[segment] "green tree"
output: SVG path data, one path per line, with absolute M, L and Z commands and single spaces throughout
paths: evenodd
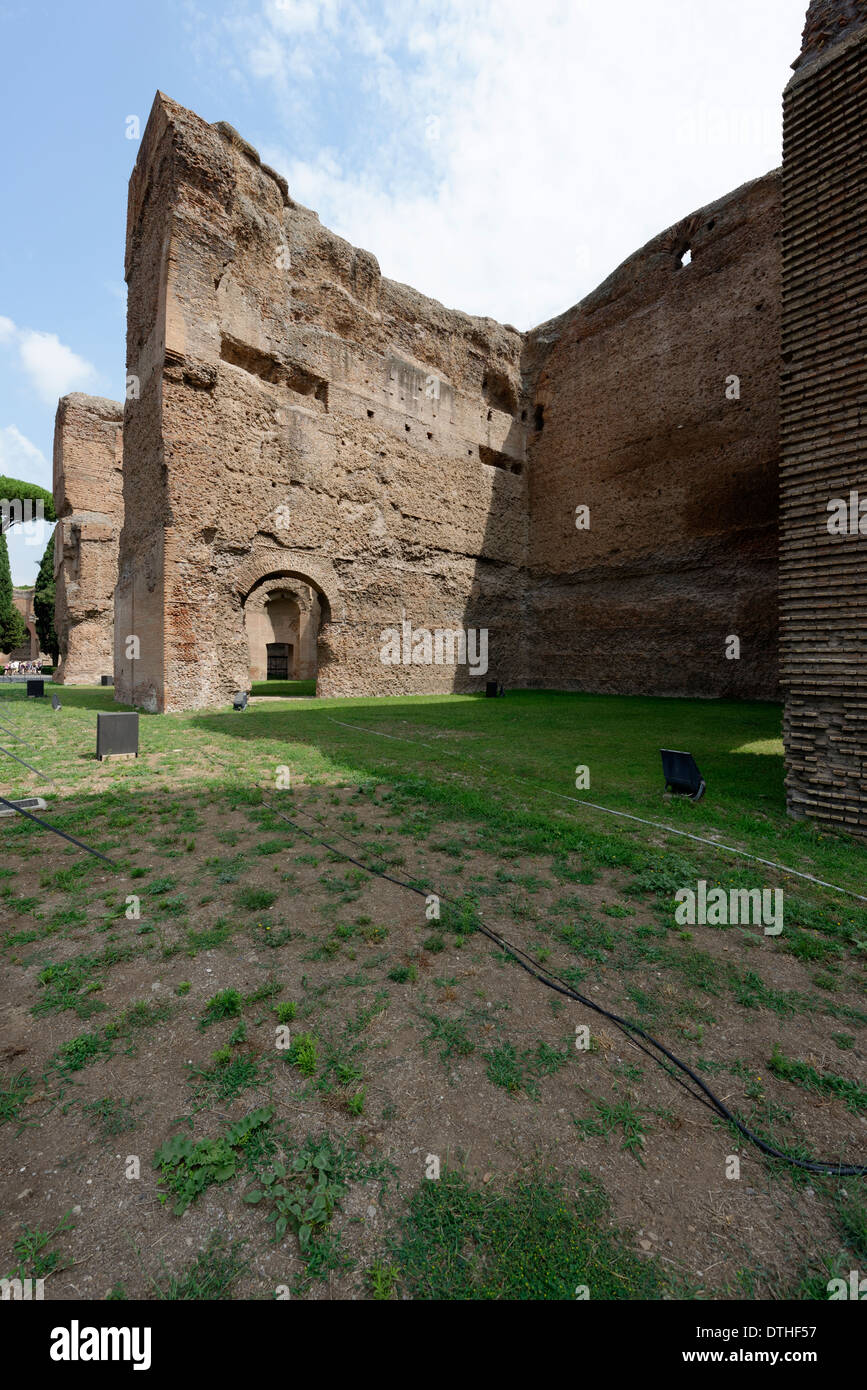
M 13 604 L 13 586 L 7 545 L 5 535 L 0 534 L 0 651 L 9 654 L 24 643 L 26 635 L 26 627 L 23 619 Z
M 15 479 L 4 475 L 0 475 L 0 502 L 12 502 L 17 500 L 39 502 L 43 503 L 44 520 L 52 522 L 56 520 L 53 497 L 50 492 L 38 485 Z M 3 522 L 3 530 L 8 529 L 8 521 L 4 515 Z
M 50 654 L 55 667 L 59 660 L 59 645 L 54 623 L 55 611 L 54 542 L 53 532 L 41 561 L 36 581 L 33 604 L 35 623 L 41 652 Z
M 0 475 L 0 649 L 7 654 L 25 642 L 27 633 L 26 625 L 13 603 L 13 586 L 7 545 L 4 532 L 11 528 L 11 511 L 4 505 L 18 500 L 43 503 L 44 520 L 52 521 L 56 520 L 52 494 L 38 485 Z

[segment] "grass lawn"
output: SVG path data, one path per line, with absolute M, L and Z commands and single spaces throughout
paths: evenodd
M 16 1178 L 0 1190 L 0 1271 L 50 1275 L 50 1296 L 269 1298 L 283 1285 L 304 1297 L 523 1298 L 599 1297 L 824 1298 L 827 1279 L 867 1258 L 864 1180 L 807 1176 L 763 1157 L 696 1103 L 601 1018 L 545 990 L 472 929 L 478 916 L 605 1006 L 635 1019 L 698 1070 L 751 1127 L 792 1153 L 860 1162 L 867 1147 L 864 1078 L 867 904 L 672 832 L 680 830 L 865 893 L 865 847 L 786 818 L 779 706 L 515 691 L 499 701 L 459 696 L 314 700 L 309 682 L 261 682 L 248 709 L 142 717 L 137 762 L 95 761 L 96 712 L 117 709 L 111 689 L 54 687 L 64 708 L 26 699 L 23 686 L 0 690 L 0 746 L 40 769 L 37 775 L 3 754 L 3 796 L 43 795 L 51 823 L 109 855 L 114 869 L 21 818 L 0 820 L 0 1165 Z M 680 927 L 674 917 L 674 892 L 702 878 L 721 887 L 783 888 L 785 931 L 774 940 L 752 925 Z M 659 748 L 689 748 L 709 785 L 701 804 L 664 796 Z M 444 899 L 438 908 L 324 847 L 321 841 Z M 582 800 L 663 824 L 672 831 L 606 815 Z M 142 1174 L 131 1183 L 116 1154 L 138 1154 Z M 96 1241 L 103 1267 L 76 1270 Z M 589 768 L 589 790 L 575 790 L 577 767 Z M 576 1029 L 587 1024 L 590 1048 L 576 1049 Z

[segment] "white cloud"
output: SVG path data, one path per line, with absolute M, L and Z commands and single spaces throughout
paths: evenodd
M 0 428 L 0 474 L 36 484 L 50 489 L 52 485 L 52 467 L 40 449 L 13 425 Z
M 0 344 L 17 347 L 20 366 L 44 402 L 55 407 L 59 398 L 71 391 L 82 389 L 99 378 L 95 366 L 61 342 L 57 334 L 20 328 L 8 317 L 0 316 Z
M 22 367 L 31 380 L 42 399 L 49 404 L 56 403 L 57 399 L 71 391 L 84 388 L 97 377 L 96 368 L 61 342 L 56 334 L 24 329 L 20 334 L 19 351 Z
M 233 56 L 272 98 L 271 128 L 288 132 L 262 144 L 263 157 L 286 173 L 293 195 L 316 208 L 325 224 L 377 255 L 384 272 L 452 305 L 527 327 L 567 308 L 606 277 L 620 261 L 665 227 L 780 163 L 780 97 L 801 40 L 803 0 L 765 0 L 757 27 L 754 0 L 731 0 L 723 12 L 682 0 L 651 6 L 644 0 L 622 0 L 616 10 L 583 0 L 423 0 L 292 0 L 284 6 L 268 0 L 263 9 L 233 17 Z

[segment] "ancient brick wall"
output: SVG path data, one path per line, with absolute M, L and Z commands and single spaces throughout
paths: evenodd
M 36 659 L 40 653 L 39 641 L 35 626 L 35 617 L 33 611 L 33 599 L 35 591 L 33 587 L 14 587 L 12 602 L 24 621 L 27 631 L 27 636 L 24 643 L 8 653 L 0 652 L 0 664 L 13 660 L 24 661 Z
M 113 620 L 119 534 L 123 515 L 122 480 L 122 405 L 108 399 L 73 393 L 60 399 L 55 420 L 53 467 L 53 490 L 57 521 L 55 532 L 55 624 L 61 657 L 55 679 L 66 684 L 98 683 L 101 675 L 113 672 Z
M 867 0 L 811 0 L 804 29 L 801 54 L 793 65 L 798 72 L 867 22 Z
M 118 601 L 117 695 L 159 710 L 219 704 L 250 678 L 243 603 L 259 584 L 276 576 L 292 577 L 316 590 L 325 623 L 319 644 L 319 691 L 328 695 L 481 688 L 484 681 L 461 666 L 381 662 L 381 632 L 409 621 L 414 630 L 489 628 L 490 664 L 508 684 L 524 679 L 522 580 L 526 543 L 526 403 L 521 396 L 521 336 L 516 330 L 450 310 L 381 276 L 376 260 L 323 228 L 315 214 L 292 201 L 284 183 L 230 127 L 214 127 L 159 95 L 154 105 L 131 184 L 128 232 L 128 372 L 140 381 L 140 398 L 127 401 L 124 431 L 126 518 L 121 543 Z M 127 636 L 140 638 L 139 660 L 124 657 Z
M 800 62 L 786 93 L 783 188 L 783 355 L 781 415 L 781 655 L 785 705 L 788 804 L 791 815 L 821 819 L 863 834 L 867 828 L 867 427 L 864 406 L 867 390 L 864 325 L 867 302 L 867 8 L 861 3 L 813 4 L 805 33 L 806 62 Z M 819 30 L 827 37 L 817 46 Z
M 128 369 L 141 388 L 125 409 L 126 517 L 120 554 L 116 670 L 117 695 L 155 709 L 215 705 L 250 682 L 244 605 L 257 612 L 256 588 L 283 576 L 316 592 L 323 623 L 318 650 L 319 692 L 348 694 L 480 689 L 484 674 L 516 684 L 664 693 L 773 697 L 777 692 L 776 627 L 777 356 L 779 327 L 779 180 L 775 173 L 740 190 L 655 239 L 577 308 L 530 334 L 458 313 L 381 277 L 375 259 L 327 231 L 229 126 L 213 126 L 159 95 L 130 185 L 127 261 L 129 286 Z M 421 641 L 414 660 L 383 664 L 381 633 L 471 628 L 488 631 L 488 671 L 428 663 Z M 590 506 L 590 530 L 574 527 L 578 505 Z M 130 636 L 139 639 L 138 660 L 125 656 Z
M 771 173 L 703 209 L 648 243 L 577 307 L 528 335 L 527 360 L 535 376 L 536 426 L 530 442 L 529 641 L 534 684 L 603 692 L 775 698 L 777 694 L 777 599 L 778 373 L 780 318 L 780 194 L 778 173 Z

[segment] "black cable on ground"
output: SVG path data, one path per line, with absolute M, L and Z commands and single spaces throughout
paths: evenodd
M 642 1047 L 643 1051 L 672 1076 L 661 1056 L 698 1086 L 703 1095 L 698 1097 L 687 1087 L 691 1094 L 736 1128 L 742 1137 L 768 1157 L 813 1173 L 834 1177 L 867 1176 L 867 1165 L 852 1165 L 802 1159 L 790 1155 L 770 1144 L 752 1131 L 732 1112 L 695 1071 L 640 1026 L 615 1014 L 576 991 L 521 948 L 515 946 L 483 923 L 476 912 L 477 929 L 501 949 L 508 953 L 524 970 L 545 986 L 590 1009 L 613 1024 L 634 1043 L 638 1038 L 662 1055 L 658 1056 Z M 366 864 L 309 832 L 263 797 L 263 804 L 302 834 L 365 871 L 425 898 L 427 894 L 415 884 L 403 881 Z M 441 901 L 455 905 L 454 901 L 441 894 L 436 894 Z M 354 841 L 342 831 L 337 835 L 355 846 Z
M 867 1176 L 867 1165 L 853 1165 L 800 1159 L 773 1146 L 749 1129 L 690 1067 L 639 1025 L 625 1019 L 582 995 L 521 948 L 515 946 L 485 924 L 476 912 L 476 929 L 513 958 L 518 965 L 543 985 L 583 1005 L 612 1023 L 633 1044 L 687 1090 L 690 1095 L 732 1126 L 751 1144 L 767 1156 L 781 1162 L 819 1175 L 835 1177 Z M 426 899 L 428 895 L 423 888 L 376 869 L 308 831 L 270 802 L 262 792 L 262 803 L 301 834 L 364 871 Z M 241 784 L 240 778 L 234 768 L 210 750 L 207 757 L 221 765 Z M 695 1083 L 702 1094 L 698 1095 L 673 1071 L 671 1066 Z M 367 853 L 365 849 L 344 832 L 336 831 L 338 837 Z M 454 900 L 438 893 L 439 900 L 458 907 Z M 314 817 L 298 808 L 299 812 L 315 823 Z M 388 862 L 374 851 L 374 856 Z
M 844 887 L 821 880 L 812 875 L 752 854 L 742 849 L 655 821 L 577 798 L 537 784 L 521 776 L 497 771 L 470 753 L 461 752 L 461 758 L 476 763 L 488 776 L 505 781 L 517 782 L 528 787 L 537 795 L 545 794 L 567 802 L 651 827 L 688 840 L 707 845 L 717 852 L 727 852 L 786 874 L 867 903 L 867 896 Z M 441 754 L 442 750 L 431 744 L 346 723 L 326 714 L 326 719 L 337 726 L 378 737 L 426 748 Z
M 114 868 L 120 867 L 116 863 L 101 852 L 92 848 L 69 834 L 21 807 L 14 802 L 0 796 L 0 804 L 4 805 L 42 826 L 92 855 L 103 860 Z
M 27 762 L 0 745 L 0 752 L 8 756 L 31 771 L 51 782 L 55 784 L 55 779 L 49 774 L 47 774 Z

